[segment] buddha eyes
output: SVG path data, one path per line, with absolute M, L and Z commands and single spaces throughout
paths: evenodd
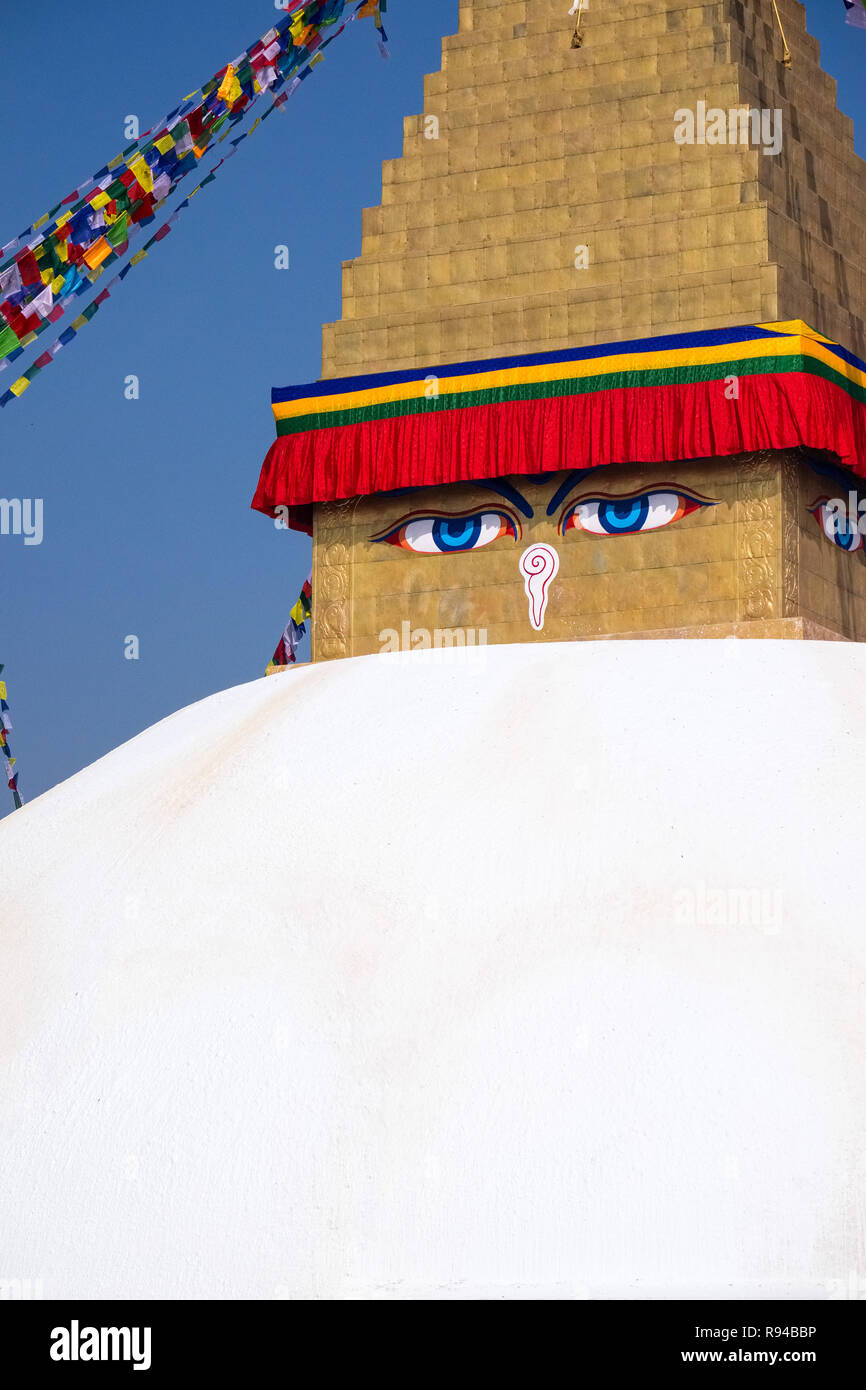
M 479 549 L 504 536 L 517 539 L 519 535 L 518 523 L 508 513 L 485 511 L 460 516 L 448 515 L 415 517 L 376 539 L 416 553 L 427 554 L 443 554 L 464 552 Z
M 683 492 L 667 489 L 646 492 L 626 497 L 594 497 L 578 500 L 566 508 L 558 528 L 561 535 L 572 529 L 605 536 L 626 535 L 659 529 L 675 522 L 701 508 L 715 504 Z M 506 511 L 475 511 L 462 514 L 427 514 L 407 518 L 384 534 L 370 538 L 377 542 L 384 542 L 417 554 L 452 554 L 480 549 L 505 536 L 515 541 L 521 537 L 521 523 Z
M 688 494 L 671 491 L 653 491 L 630 497 L 612 498 L 592 498 L 579 501 L 565 511 L 560 527 L 561 535 L 573 528 L 599 535 L 627 535 L 658 529 L 671 524 L 705 506 L 714 504 L 700 500 Z
M 864 537 L 855 521 L 848 515 L 846 506 L 831 502 L 825 498 L 815 503 L 809 510 L 817 522 L 826 538 L 838 547 L 848 552 L 853 552 L 864 548 Z

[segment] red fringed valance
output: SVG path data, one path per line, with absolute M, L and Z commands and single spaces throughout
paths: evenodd
M 271 515 L 286 506 L 293 527 L 309 531 L 313 503 L 375 493 L 516 474 L 590 468 L 615 463 L 658 462 L 733 455 L 758 449 L 804 447 L 833 454 L 853 473 L 866 473 L 866 364 L 799 322 L 685 335 L 405 373 L 332 381 L 272 393 L 279 437 L 265 459 L 252 507 Z

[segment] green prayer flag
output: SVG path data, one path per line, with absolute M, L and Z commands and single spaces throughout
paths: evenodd
M 6 356 L 20 346 L 20 341 L 17 335 L 12 328 L 5 324 L 0 330 L 0 357 Z
M 128 233 L 128 222 L 127 213 L 124 211 L 111 226 L 106 229 L 106 238 L 111 246 L 115 248 L 119 246 L 127 239 Z

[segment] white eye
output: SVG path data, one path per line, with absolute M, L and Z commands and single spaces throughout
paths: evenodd
M 848 516 L 846 508 L 842 505 L 826 502 L 816 504 L 812 511 L 828 540 L 845 551 L 852 552 L 859 550 L 863 545 L 864 539 L 853 519 Z
M 658 491 L 621 499 L 591 499 L 578 503 L 566 521 L 564 529 L 575 527 L 599 535 L 622 535 L 657 529 L 670 524 L 705 504 L 680 493 Z
M 515 524 L 505 513 L 487 512 L 465 516 L 443 517 L 419 517 L 404 524 L 388 536 L 381 539 L 417 553 L 437 554 L 462 552 L 484 547 L 505 534 L 516 538 Z

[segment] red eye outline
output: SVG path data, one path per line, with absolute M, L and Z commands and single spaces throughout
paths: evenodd
M 439 555 L 468 553 L 473 550 L 485 548 L 505 535 L 516 541 L 522 537 L 522 526 L 514 514 L 499 507 L 480 507 L 476 506 L 457 512 L 447 512 L 439 510 L 420 510 L 404 516 L 397 524 L 370 538 L 372 543 L 387 543 L 417 555 Z M 450 522 L 465 518 L 477 520 L 480 526 L 482 517 L 499 517 L 500 531 L 482 546 L 474 544 L 460 545 L 439 549 L 421 550 L 409 543 L 406 536 L 407 527 L 418 522 L 431 522 L 431 533 L 436 522 Z
M 607 538 L 651 533 L 662 530 L 696 511 L 705 507 L 718 505 L 717 501 L 703 497 L 693 492 L 684 492 L 680 486 L 660 484 L 631 494 L 616 494 L 609 492 L 597 492 L 587 496 L 582 496 L 568 503 L 562 513 L 557 532 L 562 536 L 572 529 L 581 531 L 585 534 Z M 575 518 L 579 506 L 609 502 L 624 504 L 646 501 L 659 494 L 665 494 L 677 497 L 680 504 L 675 514 L 661 525 L 648 528 L 638 527 L 631 529 L 596 531 L 578 524 Z

